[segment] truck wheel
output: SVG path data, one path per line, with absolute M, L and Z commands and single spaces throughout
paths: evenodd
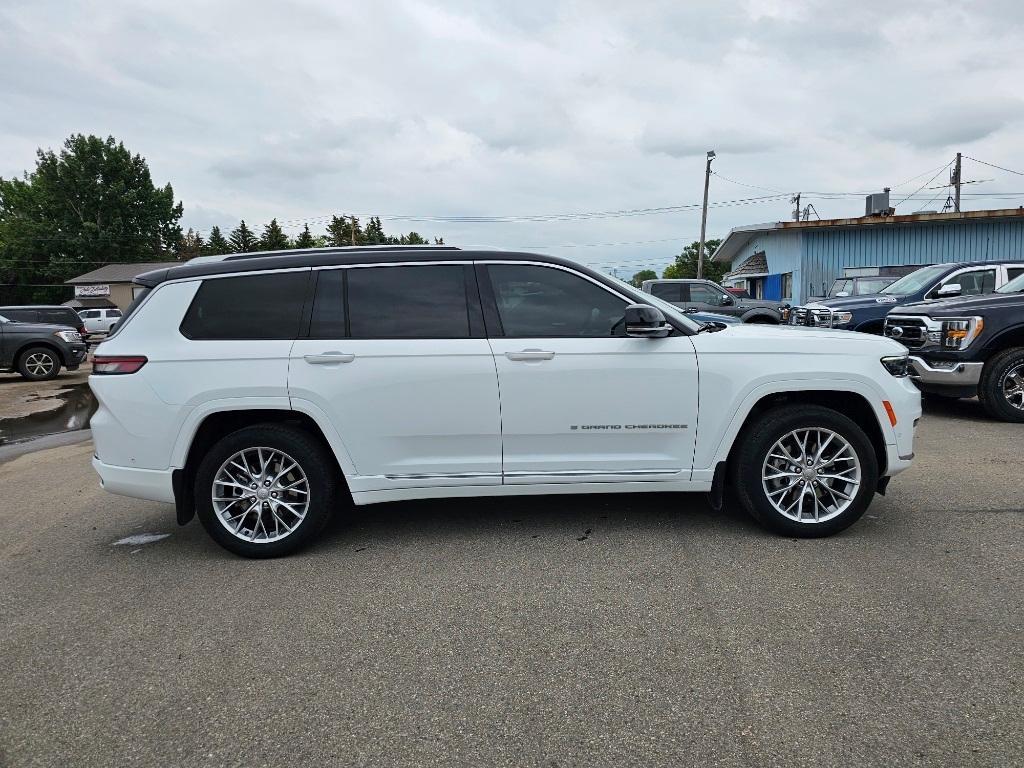
M 23 352 L 18 360 L 17 370 L 23 378 L 34 381 L 50 380 L 56 377 L 60 372 L 61 364 L 59 357 L 54 351 L 46 347 L 31 347 Z
M 855 422 L 838 412 L 821 406 L 789 405 L 769 411 L 748 427 L 741 437 L 742 442 L 733 462 L 733 485 L 744 507 L 761 524 L 780 534 L 804 538 L 828 536 L 843 530 L 858 520 L 866 510 L 876 489 L 878 474 L 875 452 L 866 434 Z
M 222 438 L 204 456 L 196 473 L 195 494 L 197 515 L 209 535 L 225 549 L 244 557 L 265 558 L 289 554 L 308 544 L 320 531 L 328 520 L 336 500 L 337 472 L 334 458 L 303 430 L 283 425 L 265 424 L 243 428 Z
M 1024 422 L 1024 347 L 1017 347 L 1004 350 L 991 358 L 984 366 L 979 386 L 979 400 L 986 411 L 994 418 L 1010 422 Z

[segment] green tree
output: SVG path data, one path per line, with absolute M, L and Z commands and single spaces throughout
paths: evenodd
M 290 239 L 283 231 L 274 217 L 269 224 L 265 225 L 263 234 L 260 238 L 259 245 L 260 250 L 268 251 L 288 249 L 291 245 Z
M 327 228 L 328 245 L 340 247 L 365 244 L 365 238 L 357 217 L 333 216 Z M 353 238 L 353 225 L 356 231 Z
M 695 241 L 687 247 L 677 256 L 675 262 L 667 267 L 662 274 L 665 279 L 697 278 L 697 269 L 699 242 Z M 722 278 L 729 270 L 729 264 L 714 261 L 710 259 L 721 243 L 721 239 L 705 240 L 704 270 L 703 277 L 714 282 L 720 282 Z
M 19 179 L 0 179 L 0 283 L 17 285 L 0 300 L 35 301 L 57 301 L 69 297 L 69 290 L 58 286 L 69 278 L 111 262 L 133 262 L 168 258 L 174 254 L 182 234 L 179 222 L 183 211 L 181 204 L 175 202 L 172 186 L 155 187 L 146 161 L 113 138 L 78 134 L 68 137 L 59 153 L 38 149 L 35 170 Z
M 317 242 L 311 233 L 308 224 L 305 224 L 303 230 L 295 240 L 294 244 L 296 248 L 303 249 L 317 247 Z
M 365 228 L 364 237 L 364 242 L 368 245 L 386 244 L 388 240 L 381 223 L 379 217 L 371 217 Z
M 402 235 L 399 239 L 399 244 L 404 245 L 429 245 L 429 241 L 425 239 L 418 233 L 413 230 L 406 235 Z
M 240 225 L 230 233 L 229 240 L 231 251 L 235 253 L 245 253 L 257 250 L 259 246 L 259 241 L 255 234 L 248 228 L 244 220 L 241 220 Z
M 206 253 L 206 244 L 200 234 L 189 227 L 187 232 L 180 238 L 176 251 L 177 258 L 181 260 L 188 260 L 197 257 Z
M 644 269 L 634 274 L 630 281 L 633 286 L 637 288 L 641 287 L 643 281 L 648 280 L 657 279 L 657 274 L 654 270 L 648 269 Z
M 219 255 L 226 254 L 231 252 L 231 244 L 223 235 L 219 227 L 214 225 L 211 229 L 204 253 L 210 255 Z

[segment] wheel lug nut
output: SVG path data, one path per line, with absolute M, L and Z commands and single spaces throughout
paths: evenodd
M 272 492 L 271 495 L 272 498 L 277 498 L 277 494 L 276 492 Z
M 254 483 L 250 485 L 252 489 L 256 489 L 258 484 Z

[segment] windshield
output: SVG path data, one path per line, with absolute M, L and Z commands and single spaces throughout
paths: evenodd
M 919 269 L 903 277 L 880 291 L 881 294 L 894 295 L 910 295 L 918 292 L 928 287 L 936 280 L 949 270 L 949 265 L 934 265 Z
M 0 323 L 7 323 L 12 322 L 9 320 L 5 317 L 1 315 L 0 316 Z
M 1021 274 L 995 291 L 999 293 L 1013 293 L 1024 292 L 1024 274 Z
M 670 316 L 684 324 L 687 329 L 696 332 L 702 325 L 687 316 L 676 306 L 653 295 L 639 291 L 633 286 L 618 278 L 609 276 L 627 296 L 634 298 L 637 303 L 646 303 L 658 307 L 666 316 Z

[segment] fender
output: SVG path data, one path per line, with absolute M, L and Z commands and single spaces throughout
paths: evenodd
M 702 445 L 702 434 L 698 434 L 694 468 L 692 479 L 696 481 L 709 481 L 713 478 L 715 466 L 720 462 L 726 461 L 741 428 L 757 402 L 767 396 L 785 393 L 803 393 L 812 391 L 848 392 L 860 395 L 868 402 L 878 422 L 886 445 L 896 445 L 896 436 L 882 405 L 885 395 L 868 380 L 795 378 L 779 379 L 756 384 L 744 390 L 728 407 L 733 415 L 715 444 Z

